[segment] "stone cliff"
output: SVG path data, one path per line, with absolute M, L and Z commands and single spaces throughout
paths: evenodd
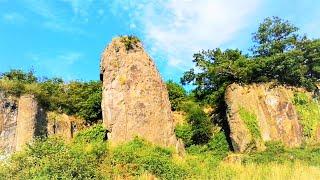
M 139 136 L 156 144 L 164 146 L 172 146 L 181 147 L 176 139 L 174 131 L 174 126 L 170 104 L 166 87 L 159 74 L 154 63 L 144 50 L 141 43 L 133 37 L 122 37 L 113 39 L 102 55 L 101 64 L 101 80 L 103 80 L 103 97 L 102 101 L 103 119 L 104 125 L 109 130 L 108 139 L 114 143 L 119 143 L 131 140 L 134 136 Z
M 34 137 L 45 133 L 45 129 L 46 121 L 44 110 L 39 106 L 37 101 L 34 96 L 30 95 L 25 95 L 18 98 L 13 96 L 7 95 L 1 91 L 0 96 L 0 148 L 3 154 L 9 154 L 17 150 L 19 150 L 27 143 L 31 141 Z
M 83 129 L 85 125 L 83 120 L 78 118 L 74 116 L 67 116 L 69 115 L 53 112 L 48 112 L 47 115 L 48 122 L 47 126 L 47 130 L 48 136 L 53 135 L 59 136 L 66 140 L 71 140 L 74 136 L 75 133 L 79 130 Z
M 67 140 L 72 138 L 74 133 L 79 129 L 83 128 L 83 121 L 79 120 L 78 118 L 57 113 L 53 112 L 46 112 L 42 107 L 34 95 L 22 95 L 21 97 L 17 97 L 0 92 L 0 153 L 5 156 L 17 151 L 21 150 L 26 144 L 31 142 L 36 137 L 51 135 L 57 135 L 62 137 Z
M 16 130 L 16 150 L 20 150 L 28 143 L 32 141 L 35 137 L 45 135 L 46 133 L 46 124 L 47 126 L 46 114 L 44 110 L 39 104 L 39 103 L 36 98 L 32 95 L 24 95 L 19 98 L 18 109 L 17 123 Z
M 235 151 L 244 152 L 250 149 L 255 148 L 262 151 L 265 147 L 265 142 L 272 141 L 280 141 L 288 147 L 295 147 L 299 146 L 304 142 L 316 142 L 319 140 L 320 114 L 320 105 L 318 101 L 312 97 L 312 94 L 300 88 L 297 88 L 285 86 L 276 86 L 271 83 L 266 84 L 257 84 L 242 86 L 235 84 L 230 85 L 226 90 L 225 99 L 227 106 L 227 117 L 231 132 L 230 137 Z
M 2 92 L 0 92 L 0 149 L 3 154 L 8 154 L 15 151 L 16 147 L 16 130 L 17 120 L 18 108 L 17 110 L 18 104 L 18 99 L 15 97 L 11 96 L 7 96 Z

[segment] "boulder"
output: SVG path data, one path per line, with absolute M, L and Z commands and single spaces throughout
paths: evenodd
M 297 147 L 301 145 L 305 138 L 303 135 L 303 124 L 294 103 L 293 102 L 295 94 L 300 92 L 304 93 L 311 98 L 310 94 L 302 89 L 285 86 L 276 86 L 271 83 L 266 84 L 255 84 L 243 86 L 236 84 L 232 84 L 227 88 L 225 96 L 225 101 L 227 105 L 227 117 L 230 129 L 230 136 L 234 150 L 238 152 L 243 152 L 254 147 L 258 150 L 265 150 L 265 142 L 272 141 L 279 141 L 288 147 Z

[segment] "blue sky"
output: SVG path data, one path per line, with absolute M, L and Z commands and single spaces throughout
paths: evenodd
M 202 49 L 224 48 L 238 48 L 246 52 L 252 44 L 250 35 L 257 29 L 258 25 L 266 16 L 278 16 L 290 21 L 300 28 L 301 33 L 305 33 L 312 38 L 320 38 L 320 0 L 314 0 L 190 0 L 49 0 L 0 0 L 0 73 L 15 68 L 26 70 L 33 68 L 38 76 L 61 77 L 67 80 L 77 79 L 82 80 L 97 80 L 99 76 L 99 63 L 101 53 L 112 38 L 119 35 L 132 34 L 139 36 L 142 40 L 145 48 L 155 61 L 161 74 L 165 80 L 172 79 L 178 82 L 184 71 L 193 67 L 192 60 L 192 54 Z

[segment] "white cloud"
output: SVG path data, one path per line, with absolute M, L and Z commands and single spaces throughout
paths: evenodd
M 73 12 L 76 16 L 88 16 L 89 12 L 88 12 L 90 7 L 94 1 L 92 0 L 62 0 L 65 2 L 69 3 L 71 5 Z
M 167 58 L 170 65 L 184 70 L 191 67 L 192 54 L 202 49 L 215 48 L 233 39 L 237 33 L 247 27 L 251 18 L 259 7 L 261 0 L 175 0 L 147 1 L 131 1 L 126 0 L 119 2 L 114 2 L 115 11 L 118 11 L 117 8 L 128 9 L 128 12 L 131 17 L 129 24 L 135 24 L 138 30 L 142 31 L 144 39 L 152 54 L 162 54 L 164 58 Z
M 15 24 L 26 22 L 24 21 L 26 20 L 24 16 L 18 13 L 14 12 L 9 12 L 11 13 L 7 13 L 2 16 L 2 18 L 5 22 Z
M 97 8 L 104 4 L 102 1 L 97 2 L 93 0 L 63 0 L 57 1 L 35 0 L 24 0 L 24 4 L 26 8 L 32 12 L 37 15 L 42 23 L 43 27 L 56 31 L 66 32 L 73 33 L 79 33 L 84 34 L 83 30 L 80 29 L 81 25 L 89 23 L 89 18 L 96 18 L 98 15 L 101 16 L 102 11 L 98 11 Z

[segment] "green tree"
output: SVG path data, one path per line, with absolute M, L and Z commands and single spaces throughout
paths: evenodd
M 283 20 L 278 17 L 269 17 L 264 20 L 260 25 L 257 32 L 253 34 L 253 40 L 255 44 L 252 49 L 254 55 L 259 56 L 270 56 L 287 51 L 291 50 L 295 48 L 299 40 L 299 36 L 297 32 L 299 29 L 292 24 L 287 21 Z
M 38 79 L 37 78 L 34 74 L 34 72 L 33 70 L 29 70 L 31 71 L 25 73 L 24 71 L 16 69 L 13 69 L 8 72 L 3 73 L 0 75 L 0 79 L 3 79 L 15 81 L 19 81 L 23 83 L 32 83 L 37 82 Z
M 178 108 L 182 101 L 184 101 L 187 96 L 187 94 L 185 90 L 181 85 L 170 80 L 169 80 L 166 84 L 168 92 L 170 103 L 171 101 L 171 106 L 172 110 L 178 110 Z

